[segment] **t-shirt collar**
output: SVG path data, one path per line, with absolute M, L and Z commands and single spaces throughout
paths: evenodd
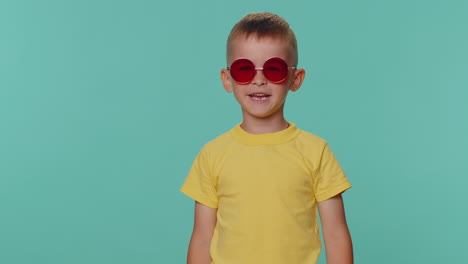
M 296 137 L 302 130 L 298 129 L 294 123 L 289 122 L 289 127 L 283 130 L 271 133 L 259 134 L 252 134 L 246 131 L 240 127 L 241 123 L 237 124 L 230 132 L 235 139 L 241 143 L 247 145 L 274 145 L 286 143 Z

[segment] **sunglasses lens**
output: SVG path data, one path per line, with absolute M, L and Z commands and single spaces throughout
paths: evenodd
M 274 83 L 278 83 L 284 81 L 286 78 L 288 74 L 288 67 L 287 63 L 283 60 L 279 58 L 272 58 L 265 62 L 263 69 L 265 77 L 269 80 Z
M 255 66 L 252 62 L 246 59 L 239 59 L 235 61 L 231 64 L 230 71 L 232 77 L 236 82 L 243 83 L 247 83 L 251 81 L 254 77 L 256 73 Z

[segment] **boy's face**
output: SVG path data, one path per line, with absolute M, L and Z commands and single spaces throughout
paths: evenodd
M 221 72 L 221 77 L 224 87 L 227 92 L 234 92 L 235 97 L 241 106 L 244 119 L 249 117 L 260 118 L 272 117 L 278 115 L 282 117 L 284 104 L 288 91 L 295 91 L 299 89 L 304 78 L 305 73 L 303 69 L 289 69 L 286 79 L 280 83 L 274 83 L 267 79 L 262 70 L 257 70 L 255 75 L 251 82 L 247 84 L 241 84 L 235 81 L 232 77 L 229 70 L 223 69 Z M 262 68 L 265 62 L 271 58 L 276 57 L 283 59 L 290 67 L 296 66 L 294 60 L 289 43 L 288 41 L 280 38 L 265 37 L 261 39 L 254 35 L 247 37 L 241 35 L 231 41 L 231 45 L 230 56 L 227 58 L 229 67 L 236 60 L 241 58 L 250 60 L 255 66 L 255 68 Z

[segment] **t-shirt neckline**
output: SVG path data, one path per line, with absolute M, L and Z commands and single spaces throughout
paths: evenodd
M 230 131 L 234 138 L 241 143 L 247 145 L 276 145 L 285 143 L 291 140 L 297 136 L 301 132 L 294 123 L 289 122 L 289 127 L 285 129 L 275 132 L 271 133 L 257 134 L 253 134 L 248 132 L 241 128 L 241 123 L 239 123 Z

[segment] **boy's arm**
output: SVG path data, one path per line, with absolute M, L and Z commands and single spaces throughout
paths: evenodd
M 325 243 L 327 264 L 353 264 L 353 253 L 351 237 L 347 226 L 342 196 L 339 194 L 329 199 L 318 203 L 318 207 L 322 226 L 322 231 Z
M 217 221 L 217 209 L 211 208 L 206 206 L 202 204 L 195 200 L 195 209 L 194 226 L 189 246 L 187 260 L 187 264 L 208 264 L 212 261 L 210 254 L 210 245 L 213 234 L 214 229 Z

